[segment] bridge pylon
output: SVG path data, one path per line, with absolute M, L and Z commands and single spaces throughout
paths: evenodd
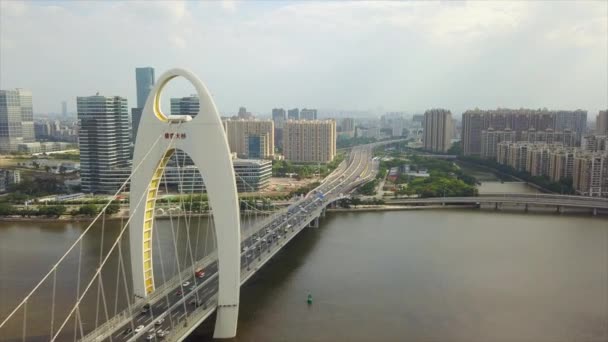
M 145 298 L 155 290 L 152 249 L 155 205 L 161 180 L 166 164 L 176 150 L 181 150 L 191 158 L 204 180 L 210 204 L 213 208 L 213 216 L 216 230 L 219 284 L 217 314 L 214 337 L 219 338 L 230 338 L 236 336 L 240 285 L 240 224 L 238 198 L 234 171 L 228 143 L 219 114 L 212 98 L 205 85 L 191 72 L 181 69 L 171 69 L 160 77 L 149 95 L 142 113 L 134 152 L 133 165 L 141 165 L 133 175 L 130 196 L 130 212 L 133 216 L 129 229 L 134 296 Z M 200 104 L 198 114 L 193 117 L 186 115 L 165 115 L 161 109 L 160 99 L 162 90 L 170 80 L 177 77 L 183 77 L 192 83 L 198 95 Z

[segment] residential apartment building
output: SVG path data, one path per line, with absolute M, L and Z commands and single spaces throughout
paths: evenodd
M 608 151 L 608 135 L 588 135 L 582 138 L 581 149 L 590 152 L 597 152 Z
M 577 194 L 579 195 L 595 197 L 608 197 L 608 155 L 604 153 L 581 153 L 575 157 L 573 173 L 573 186 Z
M 275 144 L 274 135 L 274 122 L 270 120 L 241 119 L 235 120 L 227 120 L 223 121 L 224 128 L 227 136 L 231 152 L 236 153 L 239 158 L 260 158 L 264 159 L 273 157 Z
M 33 116 L 32 93 L 28 90 L 18 88 L 14 90 L 0 90 L 0 153 L 7 153 L 17 151 L 18 144 L 25 143 L 35 142 L 35 134 Z
M 423 142 L 425 151 L 426 150 L 437 152 L 447 152 L 451 145 L 452 129 L 452 120 L 450 111 L 443 109 L 433 109 L 425 112 L 424 131 Z
M 534 144 L 528 149 L 526 157 L 527 158 L 526 165 L 526 171 L 532 176 L 545 176 L 549 174 L 550 166 L 550 155 L 556 147 L 545 144 Z
M 79 124 L 80 157 L 81 171 L 81 181 L 82 191 L 86 193 L 114 193 L 127 178 L 131 170 L 130 152 L 131 130 L 126 98 L 116 96 L 110 97 L 96 95 L 85 97 L 77 97 L 77 108 Z
M 482 131 L 487 130 L 491 127 L 495 130 L 502 130 L 509 129 L 516 132 L 516 141 L 528 140 L 529 133 L 527 134 L 523 133 L 532 129 L 538 132 L 545 132 L 548 130 L 553 130 L 553 138 L 561 139 L 574 146 L 578 145 L 580 138 L 585 131 L 586 123 L 586 112 L 581 110 L 571 111 L 559 111 L 520 109 L 515 110 L 511 109 L 499 109 L 493 110 L 481 110 L 479 109 L 469 110 L 463 113 L 462 124 L 462 143 L 463 153 L 466 155 L 481 156 L 481 135 Z M 575 139 L 574 143 L 569 143 L 569 139 Z M 571 131 L 571 134 L 566 134 L 567 129 Z M 547 134 L 545 133 L 545 138 L 547 140 Z M 526 139 L 521 138 L 526 135 Z
M 547 129 L 543 131 L 538 131 L 534 129 L 531 129 L 526 131 L 522 131 L 521 134 L 520 141 L 535 143 L 544 143 L 551 144 L 558 143 L 564 146 L 568 147 L 572 147 L 576 146 L 578 142 L 580 137 L 577 136 L 576 132 L 567 129 L 563 131 L 555 131 L 552 129 Z
M 336 124 L 334 120 L 312 120 L 310 121 L 304 120 L 298 121 L 286 121 L 284 129 L 283 153 L 286 160 L 297 162 L 315 162 L 324 163 L 332 161 L 336 153 Z
M 557 182 L 563 179 L 568 178 L 572 178 L 573 174 L 574 164 L 574 159 L 578 150 L 574 148 L 560 148 L 550 154 L 548 176 L 553 182 Z
M 498 144 L 502 142 L 514 142 L 516 139 L 516 132 L 506 129 L 503 131 L 497 131 L 492 128 L 487 129 L 489 130 L 483 130 L 481 134 L 481 157 L 484 158 L 496 159 L 498 148 Z

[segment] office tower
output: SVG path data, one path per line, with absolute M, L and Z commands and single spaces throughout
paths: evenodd
M 425 112 L 424 131 L 424 136 L 423 141 L 425 150 L 437 152 L 447 152 L 451 145 L 452 123 L 451 112 L 443 109 L 433 109 Z
M 557 182 L 563 179 L 572 178 L 573 174 L 574 163 L 574 159 L 576 155 L 576 150 L 573 148 L 560 148 L 550 154 L 549 167 L 549 177 L 553 182 Z
M 596 119 L 596 134 L 603 135 L 608 135 L 608 110 L 603 110 L 605 111 L 599 111 L 599 112 Z
M 77 108 L 79 124 L 80 159 L 81 167 L 81 181 L 82 191 L 86 193 L 115 193 L 130 174 L 130 124 L 126 98 L 116 96 L 110 97 L 96 95 L 85 97 L 77 97 Z
M 138 127 L 139 129 L 139 123 L 141 119 L 143 108 L 131 108 L 131 115 L 132 135 L 132 141 L 135 142 L 137 137 Z
M 497 131 L 492 128 L 487 129 L 489 130 L 483 130 L 481 134 L 481 157 L 484 158 L 495 159 L 497 154 L 497 148 L 499 143 L 504 141 L 510 142 L 515 141 L 516 136 L 514 131 L 507 129 L 501 131 Z
M 288 110 L 287 119 L 290 120 L 299 120 L 300 118 L 300 113 L 298 108 L 296 108 Z
M 274 154 L 274 122 L 271 120 L 239 119 L 237 120 L 224 120 L 223 122 L 231 152 L 236 153 L 238 157 L 253 158 L 272 158 Z M 258 145 L 256 149 L 256 141 Z
M 288 121 L 285 123 L 284 134 L 283 153 L 286 160 L 297 162 L 318 162 L 323 163 L 330 162 L 335 157 L 336 151 L 336 122 L 331 120 L 316 121 L 318 120 L 306 121 Z
M 137 108 L 144 108 L 147 99 L 149 94 L 153 87 L 155 81 L 154 68 L 150 67 L 144 67 L 140 68 L 136 68 L 136 77 L 137 99 Z
M 253 117 L 252 113 L 247 111 L 245 107 L 241 107 L 239 108 L 238 117 L 240 119 L 249 119 L 253 118 Z
M 62 117 L 64 117 L 64 119 L 67 115 L 67 103 L 66 101 L 62 101 Z
M 136 83 L 137 107 L 131 109 L 132 142 L 134 142 L 137 136 L 137 132 L 142 113 L 149 94 L 153 87 L 155 82 L 154 68 L 148 67 L 143 67 L 141 68 L 136 68 Z
M 265 189 L 270 183 L 270 179 L 272 175 L 272 160 L 232 159 L 233 167 L 235 174 L 235 179 L 238 192 L 255 192 Z M 174 166 L 166 167 L 161 180 L 162 185 L 166 184 L 168 188 L 183 193 L 198 193 L 207 191 L 205 185 L 198 169 L 193 165 L 187 165 L 179 168 Z
M 317 110 L 315 109 L 309 109 L 303 108 L 300 112 L 300 119 L 303 120 L 317 120 Z
M 597 197 L 608 197 L 608 155 L 601 153 L 581 153 L 575 156 L 573 174 L 573 187 L 578 195 Z
M 284 109 L 280 108 L 273 108 L 272 111 L 272 119 L 274 123 L 274 139 L 278 148 L 283 148 L 283 130 L 284 124 L 286 120 L 286 114 Z
M 14 90 L 0 90 L 0 153 L 5 153 L 17 151 L 18 144 L 35 142 L 35 135 L 33 118 L 32 97 L 32 93 L 28 90 L 18 88 Z
M 199 109 L 199 99 L 197 95 L 191 95 L 191 96 L 179 98 L 170 98 L 170 109 L 171 115 L 186 115 L 197 116 Z
M 272 119 L 274 122 L 275 129 L 276 128 L 282 129 L 286 120 L 286 113 L 284 109 L 282 108 L 275 108 L 273 109 L 272 110 Z

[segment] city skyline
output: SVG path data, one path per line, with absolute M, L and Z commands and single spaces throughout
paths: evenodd
M 104 3 L 87 6 L 66 2 L 36 3 L 2 2 L 0 39 L 3 43 L 0 62 L 2 88 L 27 88 L 34 94 L 34 111 L 38 113 L 61 112 L 61 101 L 68 100 L 68 108 L 75 108 L 75 97 L 98 92 L 127 98 L 130 106 L 136 105 L 134 69 L 145 65 L 162 71 L 182 63 L 206 77 L 222 114 L 233 114 L 244 104 L 254 113 L 269 114 L 272 108 L 316 107 L 321 112 L 341 109 L 370 110 L 379 113 L 396 109 L 418 114 L 431 107 L 449 108 L 457 119 L 467 109 L 521 108 L 583 109 L 595 114 L 608 107 L 606 76 L 608 4 L 599 2 L 567 3 L 458 3 L 452 4 L 392 3 L 218 3 L 158 3 L 143 7 L 138 3 L 117 3 L 114 7 Z M 137 49 L 125 44 L 97 44 L 110 39 L 114 29 L 92 31 L 100 19 L 111 21 L 122 15 L 132 19 L 128 24 L 116 25 L 119 30 L 129 29 L 142 47 Z M 278 43 L 272 50 L 276 58 L 240 58 L 236 49 L 263 47 L 272 42 Z M 158 23 L 159 45 L 170 53 L 160 51 L 144 39 L 137 39 L 148 25 L 143 20 Z M 323 25 L 297 29 L 302 20 L 316 22 L 324 12 L 345 27 L 339 31 Z M 43 56 L 33 51 L 45 47 L 32 44 L 42 31 L 57 46 Z M 57 57 L 60 52 L 70 48 L 73 41 L 83 41 L 83 52 Z M 376 25 L 381 35 L 376 37 L 368 28 L 373 17 L 367 13 L 384 15 Z M 186 96 L 191 92 L 176 86 L 170 97 Z M 104 47 L 103 62 L 96 63 L 95 51 Z M 54 80 L 60 73 L 65 82 L 57 88 Z M 252 87 L 264 90 L 262 96 L 249 92 Z M 386 51 L 387 44 L 395 49 L 388 58 Z M 83 30 L 69 30 L 68 25 L 78 25 Z M 82 33 L 97 39 L 78 39 Z M 213 46 L 202 52 L 196 46 Z M 225 22 L 233 24 L 234 29 L 225 29 Z M 132 30 L 124 25 L 141 25 Z M 53 25 L 43 24 L 52 17 Z M 274 33 L 268 37 L 261 33 L 269 31 Z M 184 27 L 183 31 L 175 31 L 176 26 Z M 36 56 L 36 63 L 26 56 Z M 74 20 L 61 20 L 68 15 Z M 93 61 L 98 67 L 88 68 Z

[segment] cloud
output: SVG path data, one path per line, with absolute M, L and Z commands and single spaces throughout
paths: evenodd
M 245 105 L 255 112 L 267 112 L 275 106 L 366 109 L 382 106 L 388 109 L 418 111 L 442 105 L 456 113 L 470 107 L 521 106 L 578 107 L 593 110 L 607 107 L 608 4 L 604 2 L 380 2 L 187 2 L 183 1 L 71 2 L 30 2 L 0 1 L 0 82 L 3 88 L 24 87 L 33 89 L 35 111 L 58 111 L 60 101 L 96 91 L 126 96 L 134 103 L 134 67 L 153 65 L 159 74 L 166 69 L 178 66 L 190 68 L 205 80 L 223 111 L 230 113 Z M 62 79 L 62 87 L 56 87 L 56 79 Z

